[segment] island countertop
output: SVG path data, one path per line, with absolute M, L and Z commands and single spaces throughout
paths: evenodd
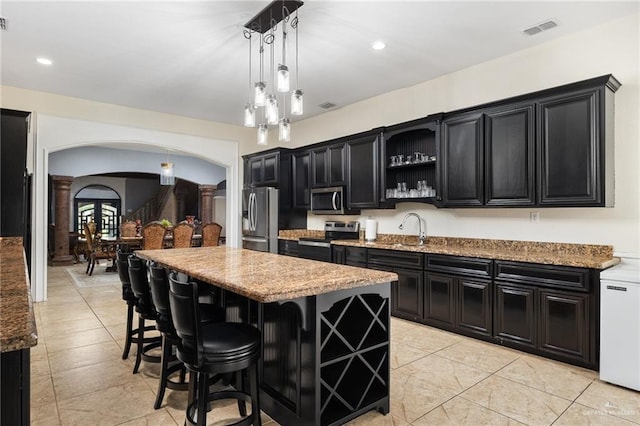
M 21 237 L 0 237 L 0 346 L 1 353 L 25 349 L 37 345 L 37 333 L 25 261 L 23 254 L 23 245 Z
M 167 268 L 184 273 L 193 278 L 207 282 L 262 303 L 281 301 L 327 293 L 335 291 L 394 281 L 398 279 L 397 274 L 381 271 L 303 259 L 243 249 L 219 246 L 215 247 L 136 251 L 135 254 L 141 258 L 154 261 Z

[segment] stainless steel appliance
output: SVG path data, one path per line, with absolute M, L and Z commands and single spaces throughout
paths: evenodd
M 298 256 L 307 259 L 331 262 L 331 240 L 359 239 L 359 227 L 360 223 L 357 221 L 346 222 L 336 221 L 327 221 L 325 224 L 325 234 L 324 238 L 319 238 L 303 237 L 299 239 L 298 248 Z
M 345 204 L 346 198 L 344 187 L 340 186 L 338 187 L 316 188 L 311 189 L 311 212 L 314 214 L 356 214 L 360 211 L 348 211 Z
M 243 248 L 268 252 L 277 253 L 278 217 L 278 189 L 271 187 L 261 187 L 257 188 L 244 189 L 242 193 L 242 244 Z

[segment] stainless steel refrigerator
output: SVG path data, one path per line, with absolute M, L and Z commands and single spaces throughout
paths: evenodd
M 242 244 L 243 248 L 274 253 L 278 253 L 278 189 L 271 187 L 260 187 L 258 188 L 244 189 L 242 193 Z

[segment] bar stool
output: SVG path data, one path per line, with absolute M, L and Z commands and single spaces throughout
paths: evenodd
M 186 367 L 180 362 L 170 364 L 177 359 L 173 354 L 173 348 L 180 344 L 180 339 L 176 332 L 173 322 L 169 299 L 169 281 L 165 269 L 151 261 L 149 265 L 150 277 L 149 281 L 153 303 L 157 311 L 156 328 L 160 331 L 162 338 L 161 371 L 157 395 L 154 408 L 159 409 L 162 403 L 166 388 L 177 390 L 187 390 L 185 379 Z M 224 322 L 224 310 L 218 306 L 200 303 L 201 320 L 205 323 L 212 322 Z M 180 370 L 180 382 L 172 382 L 170 376 Z
M 131 345 L 134 338 L 137 342 L 138 329 L 133 329 L 133 315 L 137 299 L 132 289 L 128 269 L 128 258 L 131 253 L 122 250 L 118 250 L 117 253 L 116 263 L 119 277 L 122 285 L 122 298 L 127 304 L 127 317 L 125 342 L 122 359 L 128 358 Z M 155 328 L 152 326 L 147 326 L 145 331 L 150 331 Z
M 145 262 L 132 254 L 128 258 L 128 271 L 132 289 L 136 299 L 135 309 L 138 314 L 139 320 L 137 338 L 137 350 L 136 359 L 133 370 L 134 374 L 138 372 L 138 369 L 142 360 L 148 362 L 159 363 L 162 357 L 148 354 L 153 349 L 158 348 L 162 345 L 162 340 L 161 336 L 156 336 L 149 338 L 144 337 L 145 331 L 153 330 L 155 327 L 148 328 L 144 325 L 146 320 L 156 321 L 158 315 L 152 301 Z
M 172 316 L 177 333 L 181 340 L 176 355 L 197 378 L 196 382 L 190 381 L 190 389 L 189 400 L 186 412 L 186 418 L 189 423 L 205 426 L 206 422 L 207 408 L 210 401 L 225 399 L 237 399 L 240 413 L 243 419 L 235 423 L 234 426 L 256 425 L 261 426 L 258 386 L 257 363 L 260 356 L 261 335 L 259 330 L 249 324 L 223 322 L 202 324 L 200 310 L 198 306 L 198 283 L 178 280 L 178 275 L 174 272 L 169 275 L 170 287 L 170 303 Z M 240 391 L 221 391 L 209 393 L 209 375 L 222 375 L 236 372 L 240 387 Z M 243 372 L 248 372 L 249 394 L 244 392 Z M 247 416 L 244 402 L 251 402 L 251 415 Z M 197 410 L 197 421 L 193 419 Z

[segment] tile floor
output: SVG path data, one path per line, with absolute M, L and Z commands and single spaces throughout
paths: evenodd
M 397 319 L 392 319 L 391 412 L 386 417 L 371 411 L 350 424 L 356 425 L 597 425 L 623 425 L 640 424 L 640 393 L 607 384 L 598 380 L 597 373 Z M 40 343 L 31 352 L 31 425 L 182 425 L 187 393 L 168 390 L 161 410 L 153 410 L 158 374 L 157 365 L 143 363 L 140 374 L 131 374 L 134 356 L 121 360 L 126 314 L 117 274 L 105 274 L 104 265 L 96 266 L 93 282 L 83 286 L 74 281 L 64 267 L 49 268 L 48 302 L 34 304 Z M 209 414 L 210 424 L 223 424 L 237 415 L 235 404 L 231 403 Z M 276 426 L 266 416 L 265 425 Z

